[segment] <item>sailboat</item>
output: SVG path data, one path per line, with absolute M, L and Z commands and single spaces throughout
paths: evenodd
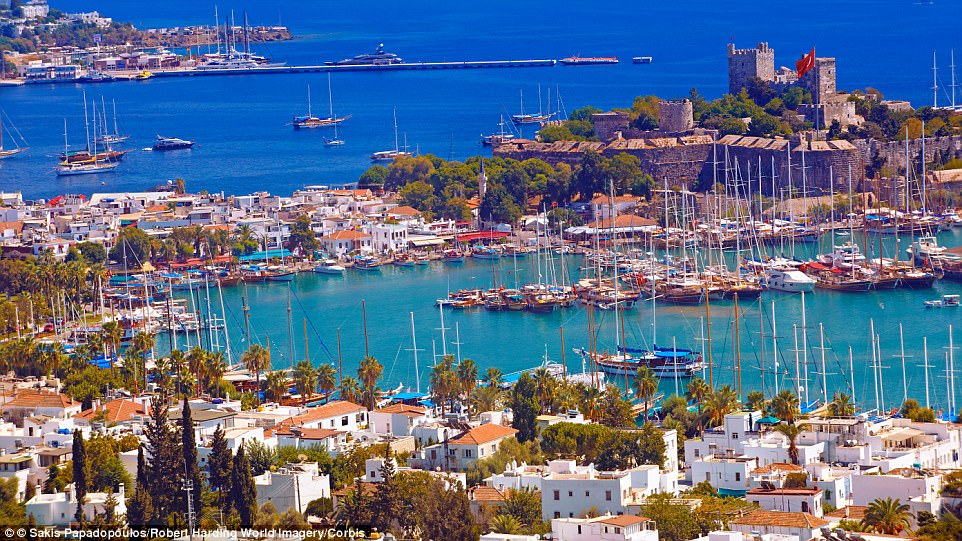
M 18 145 L 15 139 L 11 139 L 16 148 L 8 149 L 4 149 L 3 130 L 3 123 L 1 118 L 0 120 L 0 159 L 8 158 L 28 149 L 28 147 Z M 11 122 L 10 124 L 19 136 L 19 132 Z M 23 139 L 21 135 L 20 137 L 21 141 Z
M 104 128 L 105 133 L 97 138 L 97 142 L 104 145 L 117 143 L 125 141 L 131 136 L 119 133 L 116 104 L 115 100 L 112 100 L 113 110 L 113 133 L 106 133 L 106 125 Z M 105 104 L 104 105 L 102 97 L 102 108 L 104 124 L 106 124 Z
M 373 153 L 369 158 L 373 161 L 392 161 L 400 157 L 412 156 L 411 152 L 399 150 L 398 141 L 398 132 L 396 112 L 396 107 L 394 110 L 394 123 L 395 147 L 393 150 L 379 151 Z
M 56 169 L 57 176 L 71 176 L 87 174 L 94 174 L 104 172 L 111 172 L 119 166 L 119 162 L 115 160 L 111 161 L 99 158 L 96 152 L 96 145 L 94 148 L 93 157 L 87 160 L 77 161 L 63 160 Z M 65 153 L 69 148 L 67 137 L 67 124 L 65 118 L 64 123 Z
M 481 135 L 481 142 L 483 146 L 497 146 L 514 139 L 517 137 L 512 133 L 506 133 L 504 129 L 505 125 L 505 120 L 502 114 L 499 125 L 500 130 L 499 134 Z
M 552 113 L 544 113 L 540 111 L 540 85 L 539 88 L 539 111 L 536 113 L 524 114 L 523 97 L 523 89 L 521 92 L 521 113 L 519 114 L 512 115 L 512 121 L 516 124 L 521 124 L 540 123 L 548 120 L 555 115 Z M 550 99 L 549 101 L 549 109 L 550 107 Z
M 351 118 L 350 114 L 349 116 L 339 118 L 334 115 L 333 108 L 330 73 L 328 73 L 329 107 L 329 116 L 326 118 L 319 118 L 312 115 L 311 108 L 310 86 L 308 84 L 308 114 L 294 117 L 291 123 L 295 129 L 309 129 L 323 127 L 336 126 L 340 123 Z

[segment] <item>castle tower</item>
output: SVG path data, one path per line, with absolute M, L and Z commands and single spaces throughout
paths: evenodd
M 693 114 L 693 105 L 691 101 L 687 99 L 679 101 L 659 101 L 659 130 L 670 133 L 679 133 L 688 131 L 694 127 Z
M 816 58 L 814 68 L 809 71 L 803 76 L 798 81 L 800 85 L 811 92 L 813 100 L 816 104 L 831 102 L 836 93 L 836 58 Z
M 728 50 L 729 92 L 735 94 L 745 87 L 751 78 L 756 77 L 765 81 L 775 81 L 774 50 L 769 47 L 767 42 L 761 42 L 751 49 L 736 49 L 734 43 L 728 43 Z

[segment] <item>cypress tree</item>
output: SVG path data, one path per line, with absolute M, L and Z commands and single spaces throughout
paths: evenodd
M 513 412 L 512 427 L 518 430 L 517 438 L 519 442 L 533 441 L 536 437 L 536 418 L 540 411 L 540 406 L 536 398 L 536 385 L 534 380 L 525 372 L 514 385 L 511 392 L 511 405 Z
M 184 468 L 179 439 L 169 423 L 169 397 L 166 392 L 162 392 L 152 400 L 150 418 L 146 424 L 145 429 L 147 444 L 145 451 L 150 460 L 146 462 L 145 473 L 145 484 L 153 509 L 149 524 L 167 525 L 170 517 L 179 511 Z
M 208 461 L 208 479 L 211 489 L 217 492 L 217 498 L 219 503 L 223 506 L 227 499 L 227 493 L 230 485 L 231 465 L 233 457 L 231 452 L 227 445 L 224 431 L 219 423 L 213 435 L 211 446 L 211 452 Z
M 75 430 L 73 434 L 72 456 L 73 464 L 73 475 L 74 485 L 77 501 L 77 505 L 75 515 L 75 520 L 82 524 L 84 521 L 83 504 L 86 496 L 88 487 L 87 478 L 86 456 L 83 437 L 79 430 Z
M 202 492 L 202 483 L 197 460 L 197 451 L 191 409 L 187 400 L 184 400 L 181 421 L 181 444 L 183 455 L 185 478 L 186 481 L 192 482 L 193 486 L 192 496 L 193 500 L 193 506 L 195 510 L 200 510 L 200 496 Z M 183 493 L 182 509 L 186 517 L 187 507 L 187 491 Z
M 242 445 L 234 458 L 231 472 L 230 493 L 230 501 L 231 507 L 240 520 L 240 526 L 252 526 L 257 510 L 256 495 L 256 488 L 250 472 L 250 465 L 245 455 L 244 448 Z
M 127 522 L 132 527 L 142 527 L 148 524 L 152 516 L 153 511 L 147 484 L 147 468 L 144 457 L 143 450 L 143 446 L 138 447 L 137 468 L 137 475 L 135 492 L 127 507 Z

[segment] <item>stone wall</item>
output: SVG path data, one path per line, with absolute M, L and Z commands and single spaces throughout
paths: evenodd
M 905 158 L 905 141 L 898 141 L 884 142 L 873 140 L 855 140 L 854 144 L 859 151 L 865 163 L 869 163 L 877 156 L 884 160 L 884 165 L 899 170 L 904 170 Z M 954 136 L 925 138 L 925 147 L 926 161 L 931 162 L 936 159 L 936 153 L 951 153 L 952 157 L 962 159 L 962 136 Z M 917 163 L 922 146 L 922 139 L 913 139 L 908 141 L 909 159 Z
M 669 133 L 681 133 L 692 129 L 694 125 L 693 116 L 693 105 L 691 101 L 687 99 L 679 101 L 659 101 L 659 118 L 658 122 L 660 130 Z
M 811 92 L 815 103 L 821 103 L 830 101 L 836 92 L 836 58 L 816 58 L 814 68 L 798 79 L 798 84 Z

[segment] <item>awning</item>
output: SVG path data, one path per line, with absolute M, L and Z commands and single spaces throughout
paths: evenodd
M 432 238 L 428 239 L 419 239 L 409 240 L 408 244 L 415 247 L 436 246 L 440 246 L 445 244 L 445 240 L 438 238 Z

